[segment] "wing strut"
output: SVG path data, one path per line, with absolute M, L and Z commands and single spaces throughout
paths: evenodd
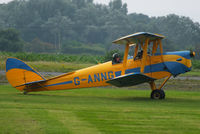
M 144 69 L 146 64 L 147 50 L 148 50 L 149 39 L 148 37 L 145 41 L 143 52 L 142 61 L 141 66 L 141 68 L 140 72 L 143 73 L 144 73 Z
M 122 75 L 126 74 L 125 73 L 126 66 L 127 64 L 127 60 L 129 49 L 129 44 L 127 42 L 124 54 L 123 63 L 123 68 Z
M 156 87 L 155 81 L 150 81 L 149 83 L 151 87 L 152 91 L 157 89 L 161 90 L 162 88 L 170 78 L 172 75 L 169 75 L 163 82 L 159 88 Z

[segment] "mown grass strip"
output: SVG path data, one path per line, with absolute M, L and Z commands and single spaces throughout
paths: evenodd
M 40 129 L 40 126 L 37 121 L 30 117 L 31 116 L 26 115 L 26 111 L 22 110 L 23 109 L 7 108 L 0 108 L 0 129 L 0 133 L 4 134 L 11 133 L 21 133 L 23 132 L 25 134 L 33 133 L 33 132 L 38 134 L 40 133 L 44 133 L 44 131 Z
M 28 115 L 39 122 L 40 122 L 40 129 L 46 133 L 51 134 L 59 134 L 57 133 L 64 134 L 70 134 L 70 132 L 65 126 L 62 122 L 59 121 L 55 115 L 50 114 L 49 110 L 41 109 L 32 109 L 28 110 L 28 109 L 26 110 Z
M 166 90 L 166 100 L 152 100 L 149 98 L 150 90 L 142 90 L 144 88 L 136 88 L 141 90 L 132 90 L 125 88 L 95 88 L 71 90 L 44 92 L 39 92 L 31 93 L 28 95 L 24 95 L 10 86 L 4 85 L 0 87 L 0 108 L 1 112 L 0 117 L 0 123 L 2 126 L 0 128 L 0 132 L 15 133 L 27 133 L 31 134 L 36 132 L 41 133 L 68 133 L 72 134 L 81 133 L 91 133 L 120 134 L 145 133 L 156 134 L 160 133 L 169 134 L 195 134 L 200 132 L 200 109 L 199 105 L 200 99 L 200 87 L 194 91 L 190 90 L 186 91 Z M 30 127 L 31 133 L 25 127 L 30 125 L 34 125 Z M 25 125 L 19 129 L 18 127 L 22 125 Z M 33 124 L 28 123 L 33 121 Z M 9 121 L 14 119 L 16 121 Z M 7 123 L 9 125 L 2 125 Z M 16 122 L 20 122 L 17 125 Z
M 59 121 L 63 123 L 73 134 L 101 134 L 101 133 L 96 127 L 96 126 L 89 123 L 84 120 L 84 121 L 79 119 L 79 117 L 75 116 L 77 115 L 69 111 L 51 110 L 50 113 L 55 116 L 56 116 L 57 119 L 59 119 Z

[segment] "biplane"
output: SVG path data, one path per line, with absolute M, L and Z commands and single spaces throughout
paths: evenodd
M 164 37 L 163 35 L 150 33 L 146 32 L 140 32 L 120 38 L 112 42 L 115 44 L 125 45 L 125 49 L 123 59 L 116 62 L 116 59 L 114 59 L 111 61 L 100 64 L 95 65 L 90 67 L 71 72 L 48 79 L 44 77 L 39 73 L 19 59 L 13 58 L 8 58 L 6 62 L 6 75 L 7 79 L 12 86 L 26 94 L 30 92 L 60 90 L 81 88 L 92 87 L 107 86 L 114 85 L 112 86 L 123 87 L 132 86 L 144 83 L 149 83 L 152 91 L 150 97 L 153 99 L 165 99 L 165 93 L 163 87 L 168 80 L 169 80 L 171 76 L 176 76 L 183 73 L 190 71 L 192 66 L 191 59 L 196 53 L 189 51 L 163 52 L 162 41 Z M 159 79 L 163 79 L 163 82 L 159 86 L 154 82 Z M 128 58 L 129 52 L 133 48 L 133 56 Z M 119 58 L 116 54 L 113 58 L 118 58 Z

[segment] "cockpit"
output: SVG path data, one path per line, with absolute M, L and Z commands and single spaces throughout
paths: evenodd
M 117 64 L 121 63 L 120 55 L 118 53 L 114 53 L 112 57 L 112 64 Z

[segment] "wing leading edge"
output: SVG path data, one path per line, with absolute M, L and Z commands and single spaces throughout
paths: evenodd
M 123 75 L 112 79 L 106 82 L 108 83 L 118 87 L 134 86 L 135 85 L 143 83 L 148 82 L 155 80 L 157 80 L 153 78 L 140 73 L 130 73 L 132 74 Z
M 148 37 L 150 41 L 153 41 L 159 39 L 163 39 L 164 37 L 163 35 L 150 33 L 148 32 L 140 32 L 133 34 L 122 37 L 114 41 L 113 42 L 113 43 L 118 44 L 122 44 L 124 45 L 128 43 L 129 44 L 137 44 L 142 42 L 146 42 L 145 41 Z

